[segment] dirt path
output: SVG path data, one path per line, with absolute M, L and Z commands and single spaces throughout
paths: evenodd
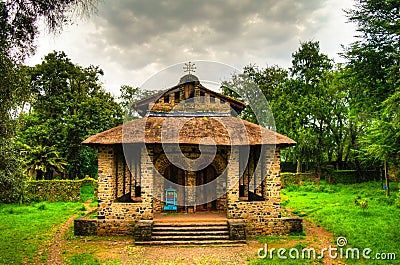
M 47 251 L 48 255 L 47 262 L 48 265 L 61 264 L 63 264 L 62 253 L 63 247 L 66 241 L 66 240 L 62 239 L 63 235 L 67 232 L 70 226 L 72 226 L 74 219 L 79 215 L 77 214 L 73 214 L 66 222 L 57 227 L 57 231 Z M 94 208 L 90 207 L 91 200 L 84 202 L 86 209 L 85 214 L 86 214 L 90 213 L 93 209 Z
M 64 240 L 62 240 L 62 236 L 66 233 L 68 229 L 72 224 L 77 215 L 78 214 L 74 214 L 64 223 L 59 227 L 57 232 L 51 243 L 49 248 L 48 249 L 48 256 L 47 263 L 48 265 L 57 264 L 63 264 L 61 252 L 63 248 Z
M 306 238 L 307 242 L 311 242 L 310 243 L 307 248 L 313 248 L 319 251 L 316 254 L 320 255 L 322 248 L 336 247 L 336 239 L 331 232 L 327 231 L 327 230 L 308 221 L 303 219 L 303 226 L 305 230 L 306 234 Z M 323 264 L 330 265 L 337 265 L 341 264 L 341 265 L 345 264 L 344 261 L 336 259 L 332 259 L 326 251 L 323 261 Z

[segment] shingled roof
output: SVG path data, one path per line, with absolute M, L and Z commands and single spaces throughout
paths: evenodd
M 81 143 L 87 145 L 108 145 L 134 143 L 160 144 L 160 143 L 199 144 L 211 145 L 209 144 L 224 145 L 266 145 L 293 146 L 296 142 L 285 136 L 247 121 L 231 116 L 224 117 L 147 117 L 128 122 L 123 125 L 119 126 L 92 136 Z

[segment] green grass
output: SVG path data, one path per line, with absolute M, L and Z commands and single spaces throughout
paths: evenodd
M 0 264 L 24 264 L 43 263 L 47 258 L 47 248 L 56 230 L 53 227 L 64 222 L 74 213 L 81 213 L 82 203 L 67 203 L 63 202 L 49 203 L 43 202 L 38 204 L 17 206 L 16 204 L 0 204 L 0 214 L 2 218 L 0 220 Z
M 381 183 L 377 182 L 371 182 L 367 183 L 346 185 L 329 185 L 323 184 L 319 185 L 308 183 L 302 186 L 293 186 L 285 188 L 282 192 L 283 197 L 287 200 L 282 204 L 293 210 L 294 213 L 323 227 L 332 232 L 336 237 L 343 236 L 347 239 L 349 246 L 356 247 L 360 249 L 371 248 L 374 252 L 369 256 L 374 257 L 375 253 L 395 253 L 397 260 L 393 261 L 363 260 L 364 261 L 350 260 L 345 261 L 349 264 L 400 264 L 400 210 L 395 204 L 395 199 L 398 195 L 398 191 L 394 189 L 395 185 L 393 183 L 391 198 L 385 198 L 385 192 L 381 187 Z M 355 200 L 368 200 L 368 209 L 363 209 L 355 204 Z
M 94 186 L 89 182 L 84 182 L 81 187 L 80 192 L 80 198 L 82 202 L 86 202 L 86 201 L 90 200 L 94 201 Z

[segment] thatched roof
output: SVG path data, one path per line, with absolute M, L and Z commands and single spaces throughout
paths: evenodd
M 260 126 L 238 118 L 230 116 L 224 117 L 147 117 L 135 120 L 92 136 L 85 140 L 82 144 L 89 145 L 109 145 L 125 143 L 169 143 L 190 144 L 196 144 L 237 145 L 250 145 L 273 144 L 284 146 L 292 146 L 297 143 L 289 138 Z

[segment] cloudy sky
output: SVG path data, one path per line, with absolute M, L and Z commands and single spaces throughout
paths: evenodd
M 346 23 L 343 9 L 352 8 L 352 0 L 259 0 L 205 1 L 183 0 L 118 0 L 110 1 L 104 0 L 99 3 L 97 14 L 65 28 L 61 34 L 55 36 L 47 34 L 44 29 L 38 41 L 38 49 L 36 55 L 28 60 L 28 64 L 33 65 L 39 63 L 46 54 L 54 50 L 65 51 L 72 61 L 83 66 L 97 65 L 104 70 L 105 74 L 102 80 L 106 89 L 118 97 L 120 85 L 139 86 L 155 73 L 171 65 L 192 60 L 216 61 L 241 69 L 252 62 L 262 67 L 275 64 L 287 68 L 291 63 L 291 54 L 298 49 L 300 41 L 314 40 L 320 42 L 322 52 L 327 54 L 337 62 L 341 61 L 337 53 L 342 51 L 341 45 L 347 45 L 353 41 L 355 33 L 353 25 Z

